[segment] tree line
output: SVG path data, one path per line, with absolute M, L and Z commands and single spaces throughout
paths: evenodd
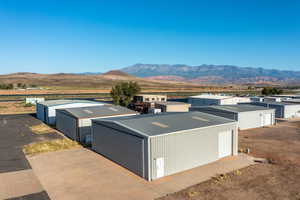
M 31 84 L 20 83 L 14 84 L 11 83 L 7 84 L 3 83 L 5 84 L 0 84 L 0 89 L 7 90 L 16 88 L 21 89 L 25 89 L 29 87 L 35 88 L 36 86 L 37 88 L 37 85 Z

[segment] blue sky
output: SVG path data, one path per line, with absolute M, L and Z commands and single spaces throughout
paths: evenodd
M 208 1 L 192 0 L 88 0 L 0 0 L 0 73 L 23 72 L 51 73 L 62 72 L 104 72 L 111 69 L 116 69 L 138 63 L 179 64 L 197 65 L 204 64 L 224 64 L 281 69 L 300 70 L 300 0 L 212 0 Z

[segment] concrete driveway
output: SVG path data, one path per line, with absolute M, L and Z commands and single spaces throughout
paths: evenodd
M 34 173 L 25 155 L 22 150 L 24 145 L 39 141 L 63 138 L 59 134 L 53 133 L 38 135 L 32 132 L 29 127 L 42 123 L 33 116 L 29 114 L 16 114 L 14 115 L 0 115 L 0 199 L 20 199 L 25 200 L 27 199 L 48 200 L 49 198 Z
M 100 155 L 87 149 L 82 148 L 57 152 L 53 152 L 34 156 L 27 157 L 36 175 L 47 192 L 51 199 L 60 200 L 80 200 L 84 199 L 95 200 L 99 199 L 103 200 L 107 199 L 112 200 L 138 200 L 153 199 L 171 193 L 175 192 L 209 179 L 219 173 L 225 173 L 251 165 L 253 162 L 252 158 L 242 154 L 235 157 L 231 157 L 203 166 L 199 167 L 180 173 L 149 182 L 137 176 L 126 169 L 120 166 Z

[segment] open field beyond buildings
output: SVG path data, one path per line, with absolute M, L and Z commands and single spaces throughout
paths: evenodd
M 35 106 L 26 106 L 24 102 L 22 101 L 17 102 L 13 101 L 11 102 L 0 102 L 0 114 L 15 114 L 30 113 L 34 113 L 35 111 Z

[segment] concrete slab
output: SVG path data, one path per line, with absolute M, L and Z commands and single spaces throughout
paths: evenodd
M 35 193 L 39 193 L 43 191 L 45 191 L 44 190 L 37 178 L 34 174 L 32 170 L 28 169 L 30 170 L 24 170 L 13 172 L 4 173 L 0 173 L 0 199 L 6 199 L 18 197 L 28 195 Z
M 117 199 L 128 200 L 153 199 L 171 193 L 175 192 L 209 179 L 219 173 L 225 173 L 248 166 L 254 163 L 251 157 L 243 154 L 235 157 L 229 157 L 213 163 L 195 168 L 184 172 L 169 176 L 150 182 L 143 179 L 111 161 L 100 155 L 87 149 L 75 149 L 57 152 L 53 152 L 34 156 L 27 157 L 34 171 L 44 188 L 47 192 L 51 199 L 60 200 L 102 199 L 103 200 L 107 199 L 112 200 Z

